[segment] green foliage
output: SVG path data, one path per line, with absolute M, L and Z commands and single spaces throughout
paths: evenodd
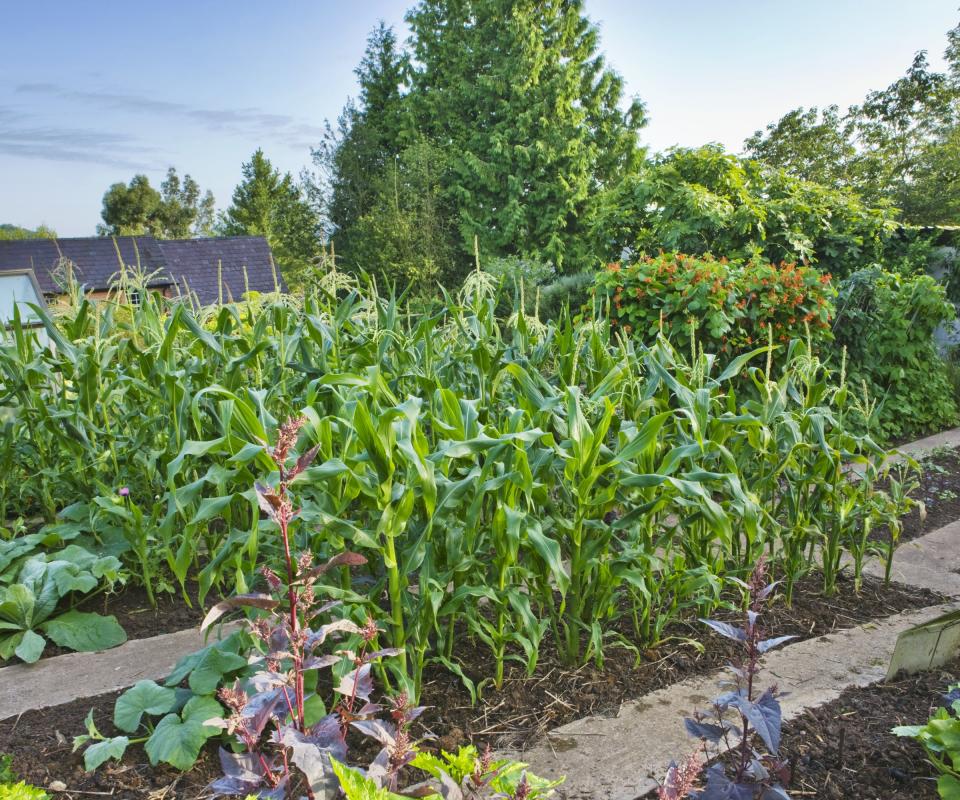
M 73 738 L 73 751 L 84 748 L 84 766 L 87 771 L 93 771 L 109 760 L 121 760 L 130 744 L 142 744 L 152 765 L 166 763 L 184 772 L 192 767 L 206 741 L 220 734 L 219 727 L 204 725 L 206 721 L 221 717 L 223 709 L 213 695 L 219 685 L 226 682 L 229 671 L 222 670 L 211 684 L 204 684 L 205 693 L 189 689 L 173 688 L 179 681 L 162 686 L 150 680 L 142 680 L 119 696 L 115 705 L 113 723 L 121 735 L 108 737 L 101 733 L 95 724 L 92 709 L 85 721 L 87 733 Z M 237 648 L 249 645 L 249 639 L 238 633 L 227 639 L 210 645 L 197 653 L 182 659 L 176 669 L 176 673 L 193 675 L 190 658 L 203 659 L 203 655 L 215 649 Z M 241 663 L 234 665 L 233 674 L 246 666 L 246 659 L 239 658 Z
M 305 196 L 303 187 L 297 184 L 289 173 L 283 174 L 274 168 L 261 149 L 257 149 L 249 161 L 242 166 L 242 180 L 233 193 L 231 205 L 220 216 L 216 229 L 223 235 L 260 235 L 267 239 L 275 259 L 291 286 L 301 288 L 312 272 L 314 261 L 321 252 L 321 240 L 318 221 Z
M 22 781 L 18 781 L 18 777 L 12 769 L 12 756 L 0 754 L 0 799 L 5 800 L 49 800 L 49 795 L 37 787 L 29 785 Z
M 0 225 L 0 241 L 17 240 L 40 238 L 56 238 L 56 232 L 47 226 L 41 225 L 34 230 L 10 224 L 5 223 Z
M 361 90 L 359 103 L 350 102 L 313 156 L 317 171 L 309 187 L 326 212 L 328 228 L 348 270 L 362 269 L 401 283 L 437 277 L 447 285 L 459 282 L 471 266 L 476 236 L 485 255 L 550 262 L 563 271 L 594 265 L 587 227 L 601 190 L 637 168 L 642 156 L 636 137 L 645 120 L 640 101 L 625 99 L 622 79 L 605 65 L 598 51 L 598 31 L 583 14 L 583 3 L 545 4 L 482 0 L 454 4 L 424 0 L 407 14 L 412 33 L 410 54 L 402 51 L 392 30 L 380 25 L 370 36 L 364 58 L 356 71 Z
M 642 104 L 635 100 L 624 103 L 623 80 L 605 65 L 598 51 L 598 29 L 584 16 L 582 1 L 553 4 L 479 0 L 452 4 L 435 0 L 423 0 L 406 16 L 413 34 L 410 103 L 419 130 L 449 151 L 450 167 L 444 183 L 454 206 L 462 253 L 472 254 L 474 236 L 479 236 L 481 252 L 498 256 L 516 255 L 554 262 L 560 270 L 594 256 L 585 247 L 584 226 L 596 191 L 636 167 L 640 157 L 636 134 L 645 122 Z
M 440 750 L 439 755 L 423 751 L 419 752 L 410 765 L 438 779 L 447 774 L 458 786 L 472 786 L 479 796 L 481 789 L 493 792 L 495 797 L 513 798 L 516 794 L 518 785 L 524 781 L 529 800 L 540 800 L 551 796 L 555 788 L 563 783 L 563 779 L 552 781 L 541 778 L 526 771 L 527 764 L 511 759 L 493 759 L 489 752 L 481 755 L 474 746 L 460 746 L 456 755 Z
M 1 442 L 7 503 L 26 513 L 50 513 L 67 502 L 54 529 L 100 536 L 142 580 L 135 542 L 146 541 L 158 574 L 183 585 L 195 578 L 201 590 L 249 591 L 257 567 L 285 563 L 273 520 L 263 519 L 253 483 L 264 475 L 279 480 L 265 443 L 280 417 L 305 415 L 300 452 L 316 447 L 317 460 L 290 484 L 302 506 L 295 547 L 323 559 L 348 548 L 367 557 L 369 588 L 360 595 L 345 575 L 325 587 L 381 622 L 386 645 L 403 647 L 411 696 L 418 694 L 425 665 L 438 662 L 458 673 L 457 642 L 467 634 L 490 654 L 490 673 L 480 685 L 463 678 L 475 693 L 504 680 L 510 662 L 532 673 L 547 639 L 571 664 L 602 660 L 609 646 L 644 647 L 660 641 L 668 624 L 687 613 L 709 614 L 722 601 L 723 591 L 765 551 L 792 584 L 819 560 L 827 592 L 835 591 L 841 555 L 851 554 L 858 574 L 865 553 L 888 554 L 893 541 L 863 540 L 864 527 L 890 524 L 910 503 L 879 488 L 891 469 L 873 440 L 850 433 L 851 398 L 801 341 L 784 342 L 773 370 L 766 370 L 764 345 L 733 359 L 617 336 L 603 318 L 577 324 L 564 314 L 553 325 L 534 326 L 527 317 L 497 318 L 498 294 L 475 291 L 422 315 L 390 298 L 353 292 L 341 297 L 272 298 L 201 311 L 151 295 L 125 318 L 114 317 L 112 303 L 82 304 L 44 323 L 54 347 L 39 346 L 34 333 L 15 328 L 0 347 L 0 402 L 14 410 Z M 211 651 L 193 674 L 176 672 L 196 692 L 209 692 L 242 660 Z M 854 458 L 866 479 L 849 482 L 841 465 Z M 122 503 L 107 487 L 130 488 Z
M 840 114 L 836 106 L 827 107 L 821 115 L 816 108 L 794 110 L 744 142 L 748 153 L 770 165 L 787 169 L 792 175 L 832 186 L 839 185 L 851 188 L 871 204 L 889 203 L 901 209 L 904 221 L 923 225 L 956 224 L 960 210 L 960 184 L 957 167 L 960 162 L 960 25 L 947 33 L 948 44 L 945 57 L 949 69 L 944 74 L 930 69 L 925 51 L 919 52 L 903 76 L 884 89 L 868 93 L 863 102 Z
M 937 351 L 933 335 L 937 326 L 954 318 L 954 308 L 947 299 L 944 287 L 928 275 L 901 276 L 876 266 L 855 272 L 840 284 L 834 328 L 837 349 L 846 348 L 848 382 L 852 391 L 866 395 L 865 403 L 878 403 L 864 421 L 868 427 L 885 438 L 894 439 L 941 429 L 957 422 L 958 414 L 957 403 L 947 366 Z
M 47 553 L 39 552 L 44 535 L 36 534 L 0 542 L 0 607 L 0 660 L 7 660 L 15 656 L 31 664 L 39 659 L 46 645 L 46 636 L 61 647 L 81 651 L 94 651 L 116 646 L 126 640 L 126 635 L 114 617 L 73 610 L 57 612 L 62 600 L 76 593 L 82 596 L 101 586 L 110 587 L 118 576 L 120 562 L 112 556 L 98 556 L 73 543 L 61 550 Z
M 757 257 L 773 263 L 784 261 L 813 263 L 824 271 L 843 277 L 867 262 L 879 260 L 885 241 L 895 227 L 890 210 L 869 207 L 852 192 L 824 187 L 789 176 L 786 172 L 726 154 L 718 145 L 709 145 L 695 150 L 675 149 L 653 160 L 644 171 L 628 178 L 605 196 L 596 229 L 599 251 L 614 261 L 624 249 L 637 253 L 652 253 L 661 249 L 698 255 L 711 252 L 737 261 Z
M 768 125 L 765 132 L 757 131 L 744 142 L 744 149 L 751 157 L 769 165 L 784 169 L 793 176 L 825 186 L 833 186 L 846 181 L 847 164 L 856 155 L 856 148 L 849 139 L 837 105 L 832 105 L 820 110 L 816 107 L 794 109 L 783 116 L 778 122 Z
M 368 268 L 382 286 L 396 285 L 402 288 L 409 286 L 422 296 L 435 297 L 437 281 L 452 282 L 459 277 L 453 269 L 455 259 L 448 214 L 442 209 L 445 203 L 440 184 L 446 163 L 445 153 L 421 138 L 400 153 L 382 172 L 381 177 L 373 186 L 374 198 L 369 209 L 355 220 L 347 235 L 343 250 L 348 255 L 340 260 L 351 271 L 358 272 Z
M 146 175 L 135 175 L 129 184 L 114 183 L 104 195 L 101 215 L 104 222 L 97 227 L 99 235 L 133 235 L 150 234 L 160 238 L 187 238 L 194 235 L 208 235 L 212 234 L 214 198 L 209 190 L 201 196 L 200 187 L 189 174 L 181 180 L 174 167 L 170 167 L 159 191 L 151 186 Z
M 50 796 L 43 790 L 38 787 L 30 785 L 23 781 L 16 783 L 4 783 L 0 784 L 0 796 L 5 800 L 49 800 Z
M 370 34 L 362 61 L 355 71 L 360 88 L 359 103 L 347 102 L 335 129 L 328 124 L 324 139 L 312 153 L 316 173 L 309 178 L 308 187 L 312 197 L 323 210 L 328 233 L 334 238 L 349 267 L 359 267 L 379 275 L 383 274 L 378 261 L 361 260 L 354 255 L 354 247 L 366 246 L 366 240 L 357 227 L 362 219 L 369 219 L 365 227 L 370 228 L 375 207 L 399 209 L 417 201 L 417 197 L 407 197 L 407 181 L 400 182 L 398 158 L 409 142 L 410 134 L 401 86 L 406 83 L 407 59 L 399 50 L 394 31 L 382 23 Z M 402 243 L 403 239 L 398 231 L 397 237 Z
M 733 356 L 769 342 L 781 346 L 794 339 L 809 337 L 816 351 L 830 337 L 834 292 L 828 277 L 811 268 L 784 262 L 779 266 L 758 261 L 731 263 L 706 256 L 699 258 L 673 253 L 662 253 L 656 257 L 644 257 L 625 267 L 615 263 L 597 275 L 596 287 L 606 303 L 612 304 L 610 311 L 612 323 L 650 343 L 661 333 L 680 349 L 686 351 L 692 347 L 691 337 L 708 352 Z
M 892 729 L 892 733 L 898 736 L 912 738 L 918 741 L 923 747 L 930 761 L 940 774 L 937 784 L 938 794 L 944 800 L 958 800 L 960 796 L 960 701 L 956 685 L 943 698 L 950 703 L 949 708 L 939 707 L 924 725 L 899 726 Z

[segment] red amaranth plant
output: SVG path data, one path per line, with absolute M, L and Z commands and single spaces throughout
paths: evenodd
M 370 701 L 373 690 L 371 667 L 379 658 L 397 655 L 398 649 L 376 649 L 379 630 L 372 619 L 361 627 L 348 618 L 333 619 L 317 627 L 316 622 L 340 604 L 335 600 L 318 604 L 317 593 L 324 590 L 318 579 L 331 568 L 361 565 L 367 560 L 357 553 L 344 552 L 315 567 L 311 553 L 292 554 L 291 525 L 298 516 L 289 493 L 289 483 L 312 464 L 318 448 L 312 448 L 289 463 L 303 419 L 294 419 L 281 425 L 276 446 L 268 449 L 280 475 L 276 489 L 258 482 L 255 487 L 260 507 L 278 527 L 283 546 L 285 579 L 266 566 L 261 570 L 270 592 L 236 596 L 213 606 L 200 627 L 203 631 L 232 609 L 249 606 L 268 613 L 248 623 L 259 652 L 250 663 L 259 669 L 248 680 L 221 689 L 218 696 L 230 712 L 228 717 L 209 720 L 206 724 L 222 728 L 242 745 L 243 753 L 219 752 L 224 775 L 209 786 L 215 795 L 256 793 L 261 798 L 299 797 L 301 792 L 310 800 L 338 791 L 338 782 L 329 760 L 346 761 L 348 732 L 352 729 L 378 740 L 384 747 L 366 772 L 386 787 L 396 787 L 398 771 L 414 757 L 408 726 L 424 709 L 411 706 L 404 695 L 391 701 L 391 721 L 378 718 L 384 707 Z M 340 698 L 332 712 L 313 723 L 309 719 L 305 673 L 331 668 L 346 659 L 353 665 L 334 690 Z M 322 655 L 318 650 L 329 638 L 343 633 L 359 636 L 359 652 L 346 649 Z

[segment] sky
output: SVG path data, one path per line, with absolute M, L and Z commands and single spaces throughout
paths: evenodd
M 405 37 L 404 12 L 414 0 L 275 0 L 271 3 L 242 0 L 166 0 L 162 3 L 118 1 L 0 0 L 0 221 L 30 227 L 45 223 L 62 236 L 92 235 L 99 219 L 102 195 L 109 185 L 143 172 L 158 186 L 170 164 L 213 191 L 219 208 L 226 207 L 244 161 L 260 146 L 277 167 L 297 174 L 310 162 L 310 148 L 320 140 L 325 120 L 335 120 L 347 98 L 356 94 L 355 70 L 369 32 L 381 18 Z M 585 0 L 586 13 L 599 27 L 606 61 L 624 77 L 627 93 L 645 101 L 650 121 L 641 141 L 653 150 L 718 142 L 737 153 L 746 137 L 798 106 L 849 105 L 900 77 L 918 50 L 929 50 L 932 65 L 941 65 L 946 32 L 960 20 L 955 0 Z

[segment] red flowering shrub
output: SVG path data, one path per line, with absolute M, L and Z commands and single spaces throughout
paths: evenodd
M 732 262 L 707 256 L 694 257 L 675 253 L 662 253 L 655 257 L 644 257 L 630 265 L 611 264 L 597 276 L 594 293 L 608 299 L 611 324 L 646 341 L 652 341 L 660 331 L 678 347 L 689 349 L 691 332 L 707 353 L 735 354 L 767 343 L 771 327 L 775 344 L 783 344 L 794 338 L 805 338 L 809 329 L 814 346 L 831 338 L 830 321 L 833 315 L 836 292 L 829 276 L 809 267 L 784 262 L 778 265 L 758 261 Z

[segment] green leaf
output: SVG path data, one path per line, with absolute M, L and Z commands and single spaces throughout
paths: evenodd
M 239 650 L 245 647 L 246 635 L 240 631 L 235 631 L 221 641 L 216 641 L 192 653 L 185 656 L 178 661 L 171 673 L 163 683 L 168 687 L 176 687 L 202 664 L 210 650 L 216 650 L 227 653 L 237 654 Z M 198 692 L 198 694 L 209 694 L 210 692 Z
M 21 583 L 10 585 L 0 596 L 0 618 L 8 620 L 19 625 L 24 628 L 32 628 L 34 607 L 36 603 L 35 595 L 28 587 Z
M 104 616 L 99 614 L 72 610 L 44 623 L 40 627 L 56 644 L 76 651 L 87 652 L 108 649 L 124 643 L 128 637 L 114 616 Z
M 22 660 L 27 663 L 34 663 L 38 661 L 46 645 L 46 641 L 42 636 L 31 630 L 27 630 L 14 652 Z
M 119 761 L 123 756 L 129 743 L 128 736 L 117 736 L 91 745 L 84 753 L 84 766 L 86 771 L 91 772 L 95 770 L 108 760 L 113 759 Z
M 216 648 L 211 648 L 205 651 L 190 674 L 188 680 L 189 687 L 196 695 L 209 695 L 216 691 L 226 674 L 240 669 L 246 665 L 246 660 L 243 656 Z
M 378 786 L 374 780 L 367 777 L 358 771 L 350 768 L 331 757 L 330 761 L 333 769 L 347 800 L 402 800 L 402 797 Z
M 166 763 L 182 771 L 187 771 L 193 766 L 206 739 L 200 729 L 201 725 L 197 723 L 184 723 L 177 714 L 169 714 L 162 718 L 147 741 L 144 747 L 151 764 L 155 766 L 161 762 Z
M 938 792 L 941 800 L 960 800 L 960 780 L 954 776 L 945 774 L 940 776 L 937 783 Z
M 176 702 L 176 693 L 173 689 L 160 686 L 151 680 L 142 680 L 122 694 L 116 701 L 114 712 L 114 725 L 121 730 L 130 733 L 136 732 L 140 725 L 143 714 L 158 716 L 165 714 L 173 710 Z
M 201 725 L 201 732 L 205 738 L 211 738 L 218 735 L 222 729 L 218 727 L 208 726 L 204 724 L 207 720 L 222 717 L 224 713 L 224 709 L 219 702 L 212 697 L 206 696 L 195 696 L 186 703 L 181 713 L 182 720 L 186 723 L 195 723 Z

